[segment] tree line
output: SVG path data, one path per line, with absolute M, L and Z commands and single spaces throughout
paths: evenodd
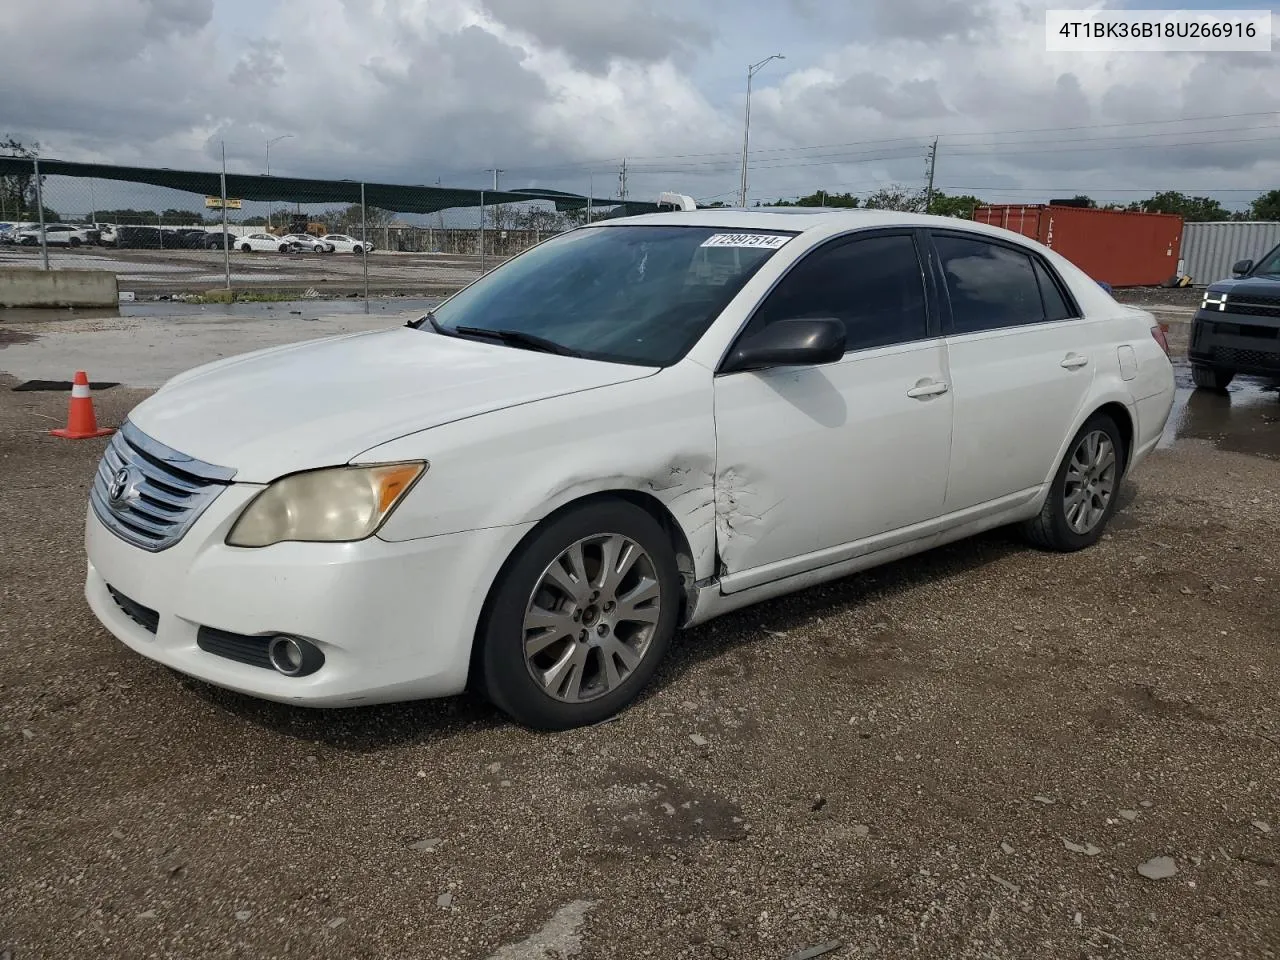
M 881 209 L 932 214 L 970 219 L 976 207 L 987 205 L 985 201 L 973 195 L 950 195 L 936 189 L 927 203 L 926 191 L 895 185 L 878 190 L 864 198 L 848 193 L 836 193 L 822 190 L 791 200 L 778 199 L 774 206 Z M 1072 204 L 1097 209 L 1181 215 L 1186 222 L 1223 221 L 1280 221 L 1280 189 L 1274 189 L 1257 196 L 1244 211 L 1229 211 L 1215 198 L 1200 196 L 1190 196 L 1177 191 L 1160 191 L 1148 199 L 1121 204 L 1115 203 L 1100 204 L 1086 195 L 1077 195 L 1071 199 Z

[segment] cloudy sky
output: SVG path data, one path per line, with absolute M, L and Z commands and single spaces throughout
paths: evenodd
M 923 184 L 927 143 L 939 136 L 938 186 L 990 199 L 1035 202 L 1078 192 L 1116 201 L 1167 189 L 1214 194 L 1233 207 L 1280 182 L 1280 54 L 1045 53 L 1043 10 L 1066 4 L 1034 0 L 410 0 L 6 0 L 0 31 L 5 81 L 0 87 L 0 132 L 40 142 L 47 157 L 213 169 L 225 141 L 229 170 L 262 173 L 266 138 L 291 135 L 271 148 L 272 173 L 482 187 L 499 166 L 504 187 L 543 186 L 614 196 L 620 159 L 627 157 L 629 195 L 644 200 L 670 188 L 706 199 L 735 200 L 738 184 L 746 65 L 776 52 L 786 55 L 756 74 L 752 107 L 752 201 L 794 196 L 820 188 L 864 194 L 890 182 Z

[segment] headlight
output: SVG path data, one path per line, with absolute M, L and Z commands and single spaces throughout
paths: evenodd
M 1228 295 L 1224 293 L 1205 292 L 1201 308 L 1206 310 L 1215 309 L 1220 312 L 1225 311 Z
M 261 547 L 284 541 L 341 542 L 362 540 L 372 535 L 427 468 L 425 461 L 372 466 L 329 468 L 291 475 L 274 482 L 247 506 L 228 535 L 227 544 L 240 547 Z

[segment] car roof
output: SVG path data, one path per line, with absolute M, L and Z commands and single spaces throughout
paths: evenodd
M 598 221 L 592 226 L 667 225 L 699 226 L 743 230 L 773 230 L 804 233 L 811 231 L 826 233 L 878 227 L 928 227 L 973 232 L 1027 243 L 1029 238 L 1004 229 L 963 219 L 876 209 L 850 209 L 799 207 L 761 207 L 748 209 L 736 208 L 707 208 L 691 211 L 671 211 Z

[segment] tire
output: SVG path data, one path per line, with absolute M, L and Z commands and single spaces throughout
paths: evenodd
M 618 500 L 599 500 L 567 511 L 536 528 L 509 558 L 491 590 L 477 632 L 473 671 L 483 692 L 499 708 L 523 725 L 541 730 L 561 730 L 603 721 L 631 703 L 648 683 L 667 650 L 679 621 L 681 581 L 673 548 L 662 526 L 640 507 Z M 601 558 L 607 546 L 620 558 L 632 549 L 633 561 L 613 587 L 602 577 Z M 568 575 L 564 559 L 580 546 L 579 578 Z M 619 614 L 626 606 L 613 601 L 644 594 L 632 602 L 636 620 Z M 555 586 L 555 581 L 580 588 L 576 601 L 568 590 Z M 541 647 L 526 657 L 528 637 Z M 533 613 L 535 599 L 542 616 Z
M 1233 379 L 1235 374 L 1233 370 L 1197 365 L 1192 365 L 1192 378 L 1196 387 L 1217 391 L 1225 392 L 1228 386 Z
M 77 238 L 73 237 L 69 240 L 70 247 L 75 248 L 81 246 L 81 240 Z
M 1112 418 L 1105 414 L 1095 414 L 1082 426 L 1069 445 L 1066 454 L 1055 475 L 1040 514 L 1022 526 L 1023 534 L 1033 545 L 1047 550 L 1070 552 L 1090 547 L 1099 540 L 1116 508 L 1127 452 L 1122 435 Z M 1109 444 L 1112 456 L 1109 470 L 1098 470 L 1085 445 L 1087 440 L 1104 437 Z M 1099 492 L 1106 486 L 1108 476 L 1110 487 L 1103 503 L 1099 505 L 1100 495 L 1086 492 L 1078 512 L 1068 502 L 1068 498 L 1082 487 Z M 1098 510 L 1100 505 L 1101 513 L 1092 517 L 1088 516 L 1089 509 Z M 1090 478 L 1083 484 L 1074 481 L 1075 476 Z
M 364 252 L 362 246 L 358 244 L 354 244 L 352 250 L 353 255 L 360 255 Z
M 247 253 L 252 253 L 252 246 L 246 243 L 241 246 L 241 251 Z
M 281 244 L 278 249 L 278 252 L 283 253 L 287 253 L 291 251 L 291 246 L 287 244 Z

